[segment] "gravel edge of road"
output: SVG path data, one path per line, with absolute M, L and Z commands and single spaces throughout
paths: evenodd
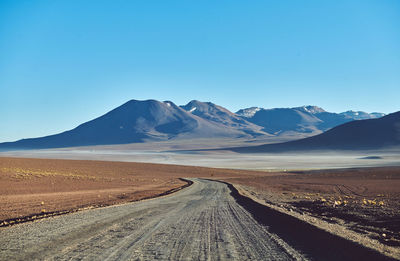
M 133 202 L 137 202 L 146 200 L 158 198 L 170 195 L 192 185 L 193 181 L 183 178 L 178 178 L 178 179 L 187 183 L 182 186 L 175 188 L 171 189 L 153 196 L 147 197 L 137 200 L 115 204 L 92 205 L 85 207 L 76 208 L 68 210 L 54 211 L 50 212 L 36 213 L 22 217 L 12 218 L 4 220 L 0 220 L 0 228 L 13 226 L 24 223 L 31 222 L 44 219 L 73 213 L 85 210 L 92 209 L 96 209 L 105 207 L 121 205 L 122 204 L 128 204 Z
M 318 260 L 335 260 L 339 252 L 345 253 L 340 256 L 340 260 L 400 260 L 400 252 L 392 247 L 386 246 L 378 242 L 371 243 L 368 239 L 361 236 L 339 225 L 331 224 L 313 217 L 287 210 L 265 202 L 249 194 L 237 184 L 235 185 L 225 181 L 215 179 L 208 179 L 226 184 L 232 190 L 231 194 L 239 204 L 249 211 L 258 222 L 269 227 L 270 230 L 285 240 L 298 251 L 305 254 L 309 253 Z M 304 235 L 312 235 L 313 240 L 307 240 L 309 236 Z M 280 224 L 284 223 L 285 227 Z

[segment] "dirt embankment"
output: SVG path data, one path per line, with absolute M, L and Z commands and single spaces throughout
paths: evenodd
M 264 202 L 288 211 L 317 218 L 332 224 L 337 224 L 357 233 L 379 242 L 384 245 L 396 248 L 400 246 L 400 167 L 385 167 L 383 168 L 375 168 L 307 171 L 287 173 L 280 175 L 264 177 L 244 177 L 223 179 L 228 182 L 237 185 L 250 195 Z
M 121 162 L 66 160 L 42 159 L 10 158 L 0 158 L 0 226 L 6 226 L 21 222 L 32 220 L 48 216 L 63 214 L 86 208 L 90 208 L 134 201 L 157 196 L 171 190 L 175 190 L 187 184 L 180 177 L 228 177 L 248 175 L 266 175 L 265 173 L 247 171 L 216 169 L 171 165 Z

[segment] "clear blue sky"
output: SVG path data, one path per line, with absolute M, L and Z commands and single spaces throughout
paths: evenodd
M 0 5 L 0 141 L 8 141 L 51 134 L 66 130 L 99 116 L 131 99 L 146 99 L 169 100 L 182 105 L 193 99 L 214 102 L 233 111 L 250 106 L 271 107 L 291 107 L 310 104 L 320 106 L 329 111 L 339 112 L 351 109 L 389 113 L 400 109 L 400 1 L 375 0 L 291 1 L 198 1 L 148 0 L 144 1 L 56 0 L 43 1 L 1 0 Z

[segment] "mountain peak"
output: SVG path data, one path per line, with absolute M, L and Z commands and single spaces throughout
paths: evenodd
M 138 104 L 153 103 L 161 103 L 158 101 L 153 99 L 141 100 L 132 99 L 125 103 L 126 104 Z
M 193 113 L 199 116 L 201 114 L 229 114 L 234 114 L 225 108 L 215 104 L 211 102 L 203 102 L 196 100 L 192 100 L 187 104 L 179 107 L 189 112 Z
M 173 102 L 169 101 L 163 101 L 163 103 L 169 107 L 177 107 Z

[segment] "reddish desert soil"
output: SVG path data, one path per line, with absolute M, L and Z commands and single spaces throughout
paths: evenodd
M 72 212 L 84 208 L 96 207 L 128 202 L 154 197 L 171 190 L 183 187 L 186 183 L 178 178 L 184 177 L 228 177 L 252 175 L 267 175 L 267 173 L 236 170 L 216 169 L 171 165 L 140 163 L 97 161 L 63 160 L 43 159 L 8 158 L 0 158 L 0 227 L 49 216 Z
M 385 167 L 381 168 L 370 168 L 330 170 L 307 171 L 287 173 L 280 175 L 264 177 L 251 177 L 229 178 L 223 179 L 227 182 L 240 185 L 257 198 L 261 199 L 270 204 L 316 217 L 332 223 L 337 223 L 357 232 L 378 240 L 383 244 L 396 247 L 400 246 L 400 167 Z

